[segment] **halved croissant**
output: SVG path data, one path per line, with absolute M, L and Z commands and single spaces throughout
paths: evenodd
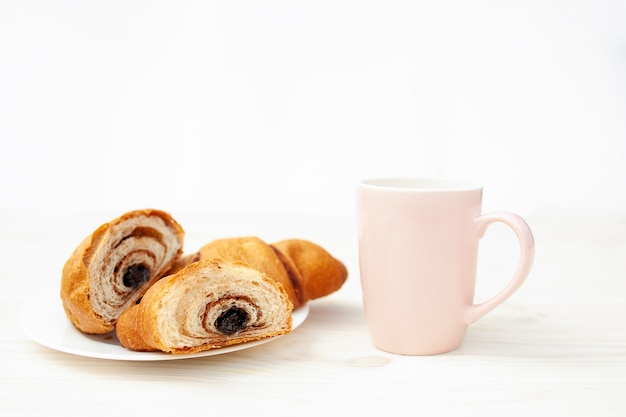
M 174 274 L 161 279 L 148 290 L 140 302 L 123 313 L 117 322 L 116 331 L 121 345 L 135 351 L 162 351 L 172 353 L 192 353 L 275 336 L 287 333 L 292 329 L 292 305 L 283 287 L 263 273 L 240 262 L 229 262 L 218 259 L 206 259 L 191 264 Z
M 339 289 L 347 279 L 348 272 L 343 263 L 335 258 L 322 247 L 310 241 L 299 239 L 289 239 L 272 244 L 268 244 L 256 236 L 247 236 L 218 239 L 210 242 L 205 245 L 196 253 L 188 255 L 180 259 L 169 273 L 173 273 L 187 265 L 202 259 L 219 258 L 226 260 L 234 260 L 243 262 L 258 270 L 263 272 L 284 286 L 295 308 L 302 306 L 310 300 L 328 295 Z
M 63 267 L 60 294 L 66 314 L 72 324 L 83 333 L 102 334 L 112 331 L 118 318 L 122 312 L 135 303 L 155 281 L 162 277 L 182 254 L 184 232 L 180 225 L 167 213 L 157 210 L 148 209 L 131 211 L 101 226 L 83 241 L 75 250 Z

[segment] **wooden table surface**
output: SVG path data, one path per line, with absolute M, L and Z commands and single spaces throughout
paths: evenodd
M 534 233 L 537 245 L 536 262 L 526 283 L 506 303 L 470 327 L 462 348 L 447 354 L 424 357 L 399 356 L 376 350 L 369 340 L 362 309 L 354 218 L 309 215 L 241 213 L 172 213 L 187 231 L 185 247 L 190 251 L 211 239 L 254 234 L 269 242 L 292 237 L 306 238 L 322 245 L 346 264 L 351 275 L 342 289 L 328 297 L 311 302 L 309 315 L 301 326 L 288 335 L 249 349 L 210 357 L 155 362 L 96 359 L 56 351 L 33 342 L 20 328 L 21 309 L 36 296 L 58 297 L 61 267 L 76 245 L 99 225 L 122 213 L 105 212 L 4 211 L 0 211 L 0 260 L 3 265 L 0 324 L 0 416 L 159 416 L 193 414 L 206 416 L 277 415 L 356 416 L 362 414 L 391 416 L 626 416 L 626 216 L 533 216 L 527 219 Z M 514 270 L 518 245 L 508 229 L 490 228 L 481 245 L 477 299 L 487 298 L 501 288 Z M 42 315 L 42 326 L 51 318 Z

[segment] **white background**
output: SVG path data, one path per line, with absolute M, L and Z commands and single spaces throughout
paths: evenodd
M 626 205 L 626 1 L 345 1 L 63 1 L 0 1 L 0 209 L 127 209 L 154 207 L 169 210 L 265 211 L 353 215 L 355 184 L 363 176 L 430 175 L 471 180 L 485 185 L 485 209 L 510 209 L 524 215 L 539 212 L 624 212 Z

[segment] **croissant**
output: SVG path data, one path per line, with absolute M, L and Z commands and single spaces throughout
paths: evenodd
M 165 273 L 182 254 L 184 232 L 180 225 L 167 213 L 157 210 L 148 209 L 131 211 L 101 226 L 79 244 L 63 267 L 60 294 L 65 312 L 71 323 L 82 332 L 93 334 L 103 334 L 112 331 L 121 313 L 140 299 L 148 288 Z
M 210 242 L 203 246 L 198 252 L 181 258 L 170 273 L 174 272 L 189 264 L 202 259 L 216 258 L 241 261 L 262 272 L 282 284 L 295 308 L 302 306 L 310 300 L 326 296 L 339 289 L 347 279 L 348 273 L 343 263 L 336 259 L 322 247 L 307 240 L 297 239 L 284 240 L 273 244 L 268 244 L 256 236 L 218 239 Z
M 162 351 L 176 354 L 197 352 L 280 335 L 290 332 L 292 328 L 292 305 L 283 287 L 263 273 L 240 262 L 229 262 L 218 259 L 206 259 L 191 264 L 174 274 L 161 279 L 146 292 L 141 301 L 124 312 L 117 322 L 116 331 L 121 346 L 137 351 Z

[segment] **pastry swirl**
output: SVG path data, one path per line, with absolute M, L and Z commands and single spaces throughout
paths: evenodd
M 117 336 L 122 346 L 135 351 L 162 351 L 175 354 L 192 353 L 275 336 L 287 333 L 292 329 L 292 305 L 283 287 L 263 273 L 240 262 L 229 262 L 218 259 L 206 259 L 191 264 L 174 274 L 161 279 L 147 291 L 141 301 L 124 312 L 118 321 L 116 328 Z
M 112 331 L 117 320 L 123 311 L 136 303 L 150 286 L 163 275 L 182 254 L 184 232 L 180 225 L 168 214 L 162 211 L 149 209 L 131 211 L 101 226 L 78 246 L 65 264 L 62 275 L 61 296 L 66 314 L 74 326 L 85 333 L 101 334 Z

